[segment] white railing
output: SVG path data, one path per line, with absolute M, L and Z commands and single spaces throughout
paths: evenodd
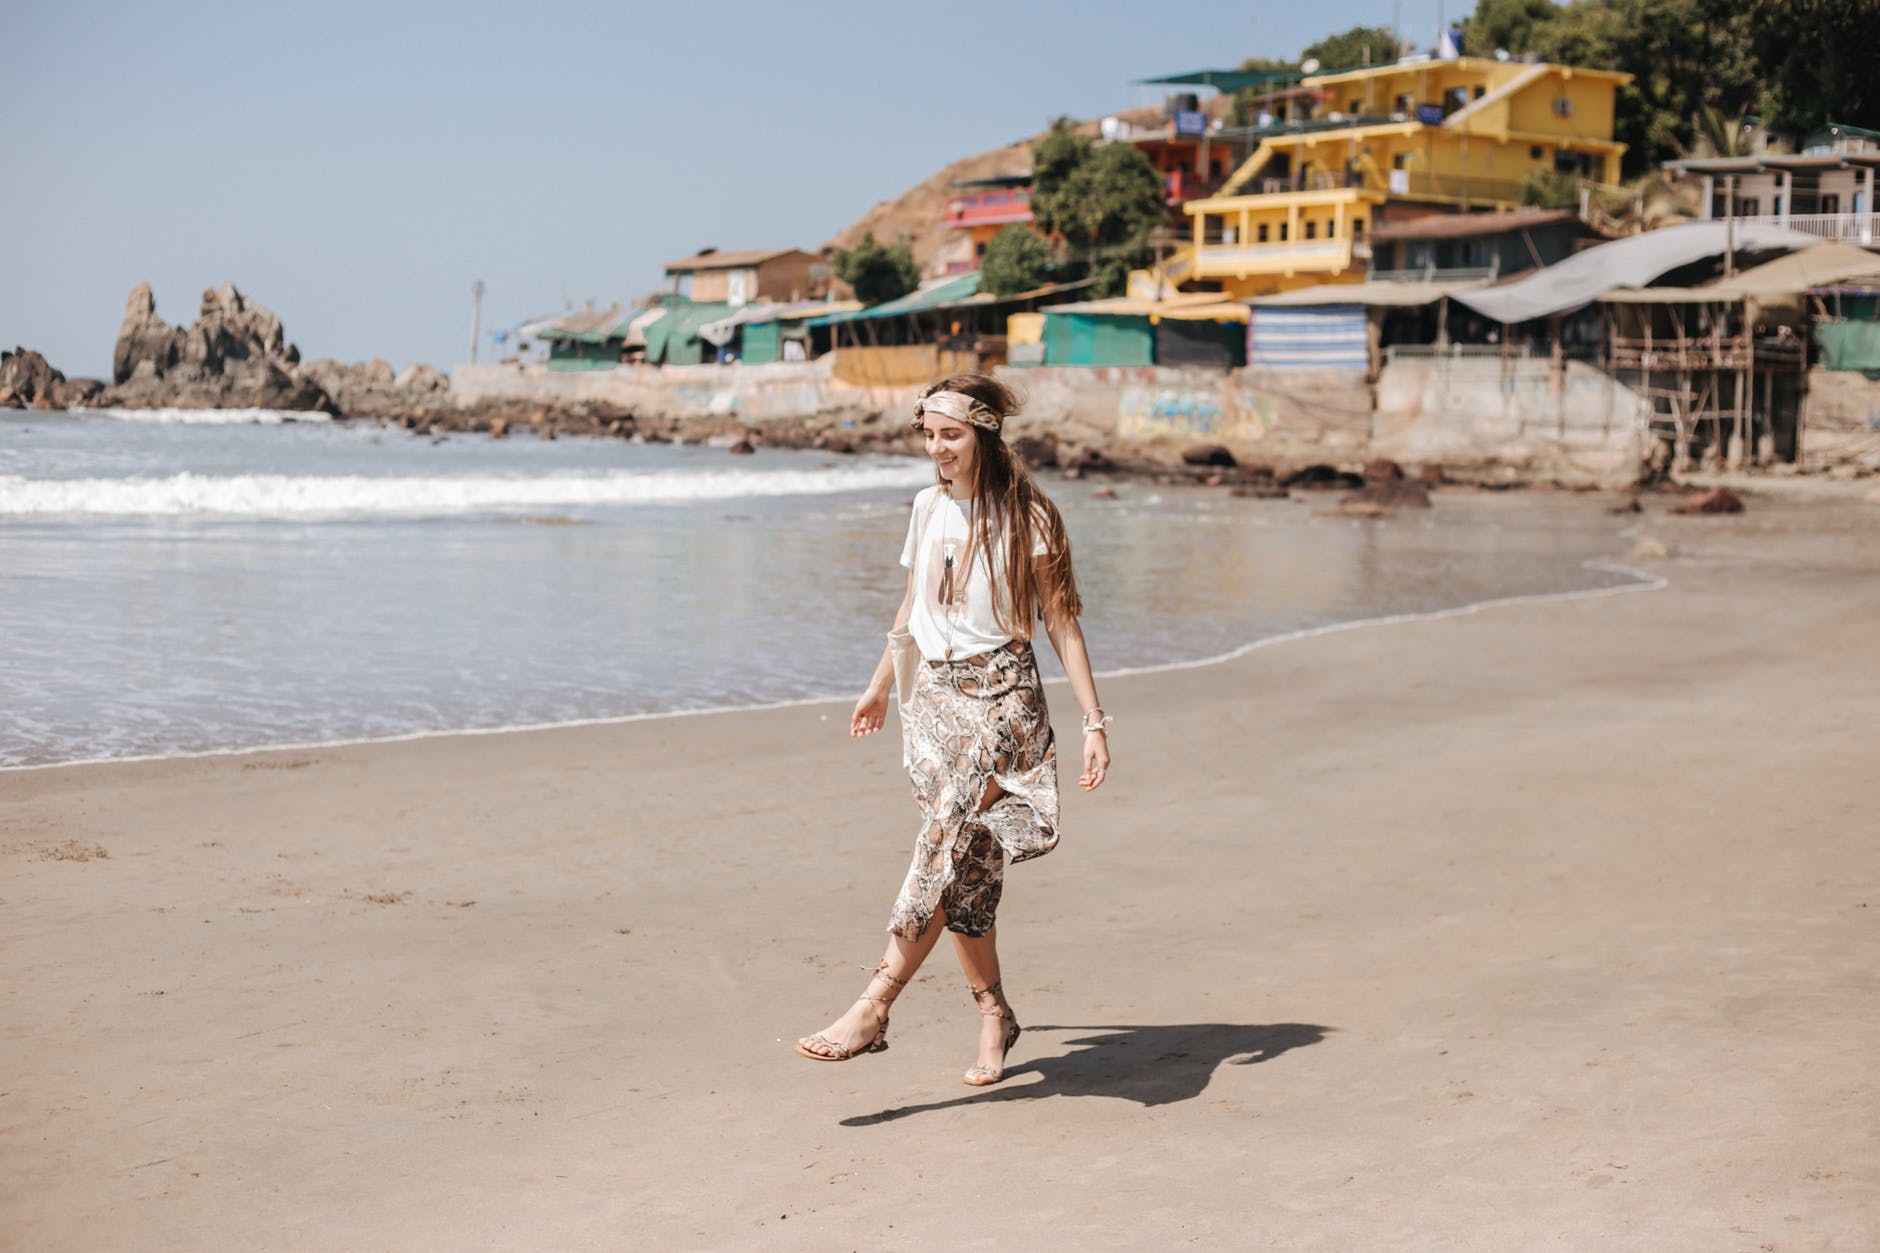
M 1880 213 L 1838 213 L 1834 214 L 1781 214 L 1738 215 L 1734 220 L 1740 223 L 1784 227 L 1825 239 L 1869 245 L 1880 239 Z

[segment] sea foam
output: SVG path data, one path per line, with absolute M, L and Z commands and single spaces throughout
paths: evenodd
M 212 476 L 184 473 L 158 478 L 31 479 L 0 474 L 0 515 L 206 515 L 266 517 L 361 514 L 445 514 L 525 508 L 625 505 L 665 505 L 753 497 L 807 495 L 926 485 L 933 475 L 923 461 L 900 464 L 846 465 L 814 470 L 754 471 L 749 470 L 561 473 L 533 476 L 444 476 L 426 477 L 242 475 Z
M 107 407 L 103 408 L 68 411 L 75 416 L 97 416 L 122 421 L 161 424 L 214 425 L 276 425 L 295 422 L 327 422 L 331 420 L 326 413 L 318 411 L 289 411 L 259 408 L 207 409 L 156 408 L 139 409 Z

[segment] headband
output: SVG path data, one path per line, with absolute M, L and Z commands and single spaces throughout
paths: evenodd
M 917 426 L 922 416 L 929 411 L 941 414 L 954 420 L 997 433 L 1001 430 L 1003 417 L 980 401 L 958 391 L 944 390 L 922 398 L 916 402 L 913 423 Z

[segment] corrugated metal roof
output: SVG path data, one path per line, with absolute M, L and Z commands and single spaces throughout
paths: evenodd
M 1511 323 L 1563 313 L 1583 306 L 1616 288 L 1645 286 L 1664 273 L 1706 257 L 1721 255 L 1731 243 L 1725 222 L 1694 222 L 1665 228 L 1591 247 L 1559 263 L 1504 284 L 1456 295 L 1460 302 L 1497 321 Z M 1783 228 L 1746 223 L 1735 223 L 1733 247 L 1742 252 L 1803 249 L 1819 242 L 1815 237 Z
M 809 320 L 808 326 L 826 326 L 850 321 L 890 317 L 940 308 L 964 301 L 977 293 L 982 275 L 975 271 L 968 274 L 929 280 L 907 295 L 869 307 L 831 314 Z
M 1695 287 L 1672 287 L 1616 290 L 1602 294 L 1598 300 L 1609 303 L 1678 303 L 1732 301 L 1753 297 L 1791 295 L 1845 281 L 1880 277 L 1880 256 L 1849 244 L 1830 242 L 1804 248 L 1716 283 Z
M 723 269 L 752 267 L 772 259 L 801 251 L 793 248 L 726 251 L 714 250 L 666 263 L 664 269 L 667 274 Z
M 616 302 L 605 311 L 584 311 L 565 314 L 534 332 L 538 338 L 568 342 L 601 343 L 616 337 L 616 327 L 627 321 Z

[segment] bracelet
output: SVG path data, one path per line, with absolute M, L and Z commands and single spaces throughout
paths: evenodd
M 1107 727 L 1114 721 L 1114 717 L 1103 713 L 1102 706 L 1098 706 L 1083 713 L 1082 718 L 1081 729 L 1087 734 L 1093 732 L 1107 732 Z M 1103 714 L 1093 725 L 1090 717 L 1094 714 Z

